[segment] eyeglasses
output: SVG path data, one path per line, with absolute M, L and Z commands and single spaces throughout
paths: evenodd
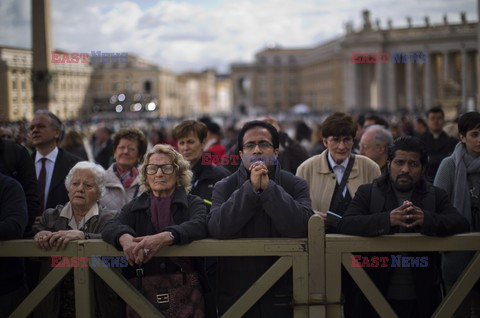
M 161 168 L 162 173 L 166 175 L 168 175 L 172 174 L 175 170 L 175 166 L 172 164 L 157 165 L 155 164 L 150 164 L 146 165 L 146 173 L 149 175 L 153 175 L 157 174 L 159 168 L 160 170 Z
M 126 150 L 129 152 L 137 152 L 137 149 L 132 147 L 120 146 L 119 146 L 116 148 L 122 152 Z
M 349 145 L 353 144 L 353 138 L 351 137 L 331 137 L 326 140 L 330 142 L 334 145 L 339 145 L 342 141 L 344 145 Z
M 250 151 L 254 150 L 257 145 L 261 150 L 266 150 L 270 148 L 273 148 L 273 146 L 271 143 L 264 141 L 258 143 L 250 142 L 249 142 L 243 145 L 243 149 Z

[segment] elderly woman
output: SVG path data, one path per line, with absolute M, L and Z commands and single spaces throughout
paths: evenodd
M 41 218 L 37 233 L 34 237 L 35 243 L 40 249 L 49 250 L 53 248 L 57 250 L 65 249 L 70 241 L 89 239 L 101 239 L 100 233 L 107 221 L 114 217 L 112 213 L 99 206 L 98 202 L 104 189 L 105 181 L 105 170 L 99 165 L 85 161 L 80 161 L 72 168 L 66 177 L 65 184 L 68 192 L 69 202 L 64 206 L 59 205 L 55 208 L 45 210 Z M 75 317 L 73 276 L 71 272 L 47 297 L 38 307 L 35 313 L 35 317 Z M 99 279 L 95 281 L 96 294 L 103 296 L 99 304 L 99 315 L 105 317 L 112 313 L 111 303 L 107 303 L 109 298 L 115 301 L 116 297 Z M 51 262 L 49 258 L 41 270 L 41 278 L 45 277 L 50 269 Z
M 312 200 L 312 207 L 326 222 L 329 233 L 336 232 L 336 221 L 328 211 L 333 212 L 338 215 L 343 215 L 360 185 L 370 183 L 381 175 L 379 166 L 372 160 L 364 156 L 351 154 L 356 132 L 356 126 L 351 116 L 344 113 L 337 112 L 326 118 L 322 126 L 323 141 L 327 149 L 320 154 L 310 158 L 300 165 L 297 171 L 297 175 L 305 179 L 309 185 L 310 193 Z M 344 308 L 345 318 L 354 317 L 355 313 L 351 312 L 353 297 L 351 292 L 357 287 L 350 276 L 344 274 L 342 280 L 342 289 L 345 294 L 345 303 Z
M 180 273 L 184 268 L 175 261 L 167 258 L 152 258 L 161 248 L 174 244 L 185 244 L 192 241 L 205 238 L 207 234 L 206 221 L 206 207 L 199 197 L 188 194 L 191 186 L 192 173 L 189 169 L 189 163 L 182 156 L 169 145 L 155 145 L 145 157 L 144 162 L 140 170 L 140 177 L 143 193 L 138 197 L 129 202 L 115 218 L 108 223 L 102 232 L 103 239 L 117 248 L 124 251 L 130 265 L 136 264 L 142 267 L 144 279 L 154 275 Z M 182 306 L 186 309 L 193 309 L 189 312 L 175 312 L 175 307 L 161 312 L 167 317 L 196 317 L 193 306 Z M 125 274 L 129 279 L 140 273 L 133 267 L 127 267 Z
M 113 212 L 119 212 L 122 207 L 140 194 L 140 186 L 139 173 L 136 167 L 141 161 L 147 149 L 147 141 L 145 136 L 140 130 L 133 128 L 119 130 L 115 135 L 113 140 L 114 156 L 115 162 L 108 168 L 106 176 L 106 191 L 101 199 L 100 204 Z

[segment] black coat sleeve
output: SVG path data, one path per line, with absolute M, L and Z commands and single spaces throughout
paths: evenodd
M 212 196 L 212 206 L 208 218 L 208 230 L 211 237 L 219 239 L 227 239 L 231 238 L 243 228 L 253 216 L 256 212 L 256 208 L 259 201 L 259 196 L 254 190 L 249 180 L 247 180 L 236 190 L 232 193 L 226 188 L 227 179 L 223 179 L 215 184 Z
M 466 218 L 461 215 L 453 206 L 447 194 L 443 189 L 434 186 L 435 192 L 435 204 L 436 210 L 435 212 L 424 210 L 424 223 L 420 230 L 421 234 L 432 236 L 446 236 L 469 232 L 470 228 L 469 224 Z
M 188 207 L 186 212 L 188 219 L 180 224 L 172 225 L 165 228 L 165 232 L 170 230 L 176 234 L 176 241 L 175 243 L 180 245 L 189 243 L 195 240 L 203 239 L 207 237 L 206 214 L 206 208 L 200 197 L 191 195 L 188 195 Z
M 362 236 L 376 236 L 389 234 L 391 233 L 390 220 L 390 211 L 384 211 L 380 213 L 371 214 L 370 209 L 370 203 L 372 187 L 372 184 L 367 184 L 359 187 L 347 210 L 337 226 L 338 233 L 344 234 Z
M 121 235 L 125 234 L 129 234 L 135 237 L 137 236 L 136 232 L 129 224 L 135 224 L 135 217 L 131 210 L 132 202 L 124 206 L 120 212 L 116 214 L 114 218 L 107 222 L 101 233 L 102 239 L 106 242 L 114 246 L 119 250 L 122 250 L 122 247 L 119 243 L 119 239 Z
M 270 180 L 266 189 L 259 195 L 261 204 L 265 211 L 270 217 L 276 229 L 285 237 L 306 237 L 308 234 L 308 220 L 313 214 L 308 185 L 306 181 L 295 176 L 294 192 L 293 197 L 281 186 Z
M 16 180 L 0 174 L 0 240 L 21 239 L 28 221 L 27 206 L 26 198 L 21 186 Z

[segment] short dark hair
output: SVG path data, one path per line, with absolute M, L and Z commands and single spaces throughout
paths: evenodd
M 118 131 L 115 135 L 113 141 L 113 150 L 115 151 L 119 144 L 122 138 L 123 139 L 136 140 L 138 144 L 138 156 L 140 163 L 142 161 L 147 149 L 147 140 L 143 132 L 136 128 L 123 128 Z
M 335 113 L 326 118 L 322 125 L 322 134 L 323 138 L 326 138 L 332 136 L 338 137 L 343 136 L 350 136 L 355 137 L 357 128 L 353 120 L 352 116 L 342 112 L 335 112 Z
M 52 112 L 46 109 L 40 109 L 35 112 L 34 116 L 40 116 L 42 115 L 47 116 L 51 119 L 51 124 L 54 128 L 59 130 L 59 136 L 57 139 L 57 143 L 63 140 L 64 134 L 64 130 L 65 132 L 64 126 L 61 120 Z
M 207 127 L 204 122 L 193 120 L 185 120 L 176 126 L 174 131 L 175 137 L 177 140 L 181 138 L 183 138 L 190 134 L 192 131 L 195 136 L 197 136 L 201 143 L 204 142 L 207 136 L 208 131 Z
M 389 127 L 389 125 L 387 121 L 382 117 L 376 114 L 371 114 L 365 118 L 365 122 L 367 120 L 373 121 L 375 125 L 380 125 L 388 129 Z
M 435 107 L 431 107 L 426 113 L 427 119 L 430 113 L 441 113 L 443 118 L 444 116 L 445 118 L 445 115 L 443 109 L 439 106 L 433 106 Z
M 464 114 L 459 118 L 458 125 L 458 130 L 460 135 L 465 136 L 469 130 L 480 128 L 480 113 L 478 112 L 469 112 Z
M 279 148 L 279 134 L 276 128 L 272 125 L 271 124 L 264 121 L 255 120 L 253 121 L 247 122 L 242 128 L 239 133 L 238 136 L 238 148 L 239 150 L 243 150 L 243 140 L 245 133 L 249 130 L 253 128 L 258 127 L 264 128 L 268 130 L 272 137 L 272 142 L 275 149 Z
M 410 152 L 415 152 L 420 154 L 420 160 L 423 167 L 426 167 L 428 160 L 428 155 L 426 151 L 426 148 L 420 138 L 413 136 L 401 136 L 395 140 L 389 149 L 389 159 L 390 163 L 396 156 L 396 151 L 400 150 Z

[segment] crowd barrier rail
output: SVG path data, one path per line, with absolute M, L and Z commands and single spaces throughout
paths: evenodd
M 292 305 L 294 318 L 319 317 L 341 317 L 341 265 L 345 267 L 381 317 L 396 317 L 395 313 L 361 267 L 351 267 L 352 253 L 362 252 L 476 251 L 475 256 L 447 296 L 439 306 L 433 317 L 450 317 L 473 286 L 480 277 L 480 233 L 471 233 L 442 238 L 425 236 L 418 234 L 400 234 L 371 238 L 332 234 L 324 235 L 324 224 L 320 216 L 313 216 L 309 222 L 308 238 L 294 239 L 282 238 L 268 239 L 204 240 L 196 241 L 184 246 L 173 246 L 162 249 L 156 256 L 169 257 L 220 257 L 224 256 L 241 257 L 249 256 L 256 257 L 274 256 L 279 258 L 221 317 L 240 317 L 247 312 L 264 293 L 291 268 L 293 276 L 293 296 Z M 49 273 L 15 310 L 11 317 L 27 317 L 41 301 L 62 279 L 72 269 L 74 274 L 76 317 L 94 317 L 93 280 L 93 272 L 101 278 L 142 317 L 164 317 L 117 270 L 107 267 L 91 266 L 91 259 L 88 267 L 55 267 Z M 92 255 L 113 256 L 123 256 L 123 252 L 118 251 L 112 246 L 100 240 L 85 240 L 70 242 L 65 250 L 59 252 L 54 250 L 44 251 L 37 248 L 32 240 L 0 241 L 0 257 L 50 257 L 54 255 L 88 257 Z

